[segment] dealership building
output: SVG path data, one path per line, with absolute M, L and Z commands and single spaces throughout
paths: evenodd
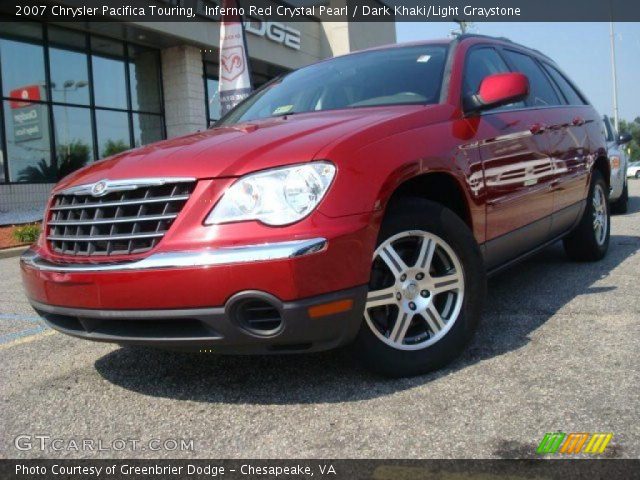
M 218 72 L 219 21 L 204 16 L 203 5 L 217 5 L 216 0 L 149 0 L 148 4 L 169 5 L 195 5 L 201 18 L 196 22 L 144 22 L 126 21 L 74 22 L 26 22 L 11 16 L 14 6 L 0 18 L 0 88 L 2 95 L 0 114 L 0 224 L 17 223 L 39 219 L 51 188 L 61 177 L 91 162 L 130 148 L 204 129 L 219 117 Z M 373 46 L 395 42 L 395 25 L 391 23 L 324 22 L 310 16 L 303 22 L 274 22 L 253 18 L 245 19 L 247 44 L 254 87 L 258 87 L 278 75 L 322 59 Z M 87 2 L 67 0 L 60 3 L 76 7 Z M 324 4 L 344 5 L 347 0 L 330 0 Z M 285 4 L 280 0 L 273 0 L 274 4 Z

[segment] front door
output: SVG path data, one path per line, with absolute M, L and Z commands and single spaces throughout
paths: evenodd
M 551 213 L 553 208 L 553 195 L 552 191 L 553 169 L 547 150 L 545 131 L 540 112 L 521 102 L 483 113 L 468 120 L 474 125 L 475 137 L 483 164 L 486 205 L 486 230 L 485 261 L 488 269 L 494 268 L 530 250 L 545 241 L 549 234 Z M 477 92 L 481 81 L 488 75 L 510 71 L 502 57 L 493 47 L 477 46 L 468 51 L 464 73 L 463 94 L 468 95 Z

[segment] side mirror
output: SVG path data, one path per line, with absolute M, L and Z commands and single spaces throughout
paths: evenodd
M 626 132 L 625 133 L 621 133 L 618 138 L 617 143 L 619 145 L 624 145 L 632 141 L 632 135 Z
M 477 93 L 464 99 L 464 104 L 465 112 L 472 113 L 495 108 L 524 100 L 529 95 L 529 83 L 528 79 L 524 74 L 516 72 L 509 72 L 490 75 L 484 78 L 481 83 Z

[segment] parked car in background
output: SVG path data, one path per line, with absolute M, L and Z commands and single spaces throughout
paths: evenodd
M 616 130 L 610 118 L 606 114 L 603 118 L 606 133 L 607 149 L 611 171 L 609 199 L 612 213 L 626 213 L 628 206 L 628 190 L 627 175 L 628 157 L 623 147 L 631 141 L 631 136 L 627 133 L 619 134 Z
M 88 340 L 194 349 L 223 353 L 288 353 L 324 350 L 350 343 L 366 366 L 391 376 L 414 375 L 441 367 L 458 355 L 473 335 L 481 315 L 488 277 L 560 239 L 568 256 L 577 261 L 600 261 L 609 246 L 609 164 L 601 116 L 553 61 L 541 53 L 509 41 L 477 35 L 463 35 L 454 39 L 379 48 L 338 57 L 296 70 L 266 85 L 232 110 L 211 129 L 126 152 L 78 170 L 56 185 L 46 211 L 43 236 L 22 258 L 22 277 L 29 301 L 54 329 Z
M 631 162 L 628 167 L 627 170 L 627 177 L 631 177 L 635 178 L 640 179 L 640 161 L 636 161 L 638 162 Z

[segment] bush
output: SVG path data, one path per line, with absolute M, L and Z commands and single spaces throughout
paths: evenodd
M 40 226 L 36 224 L 31 225 L 26 225 L 18 227 L 17 226 L 13 232 L 13 235 L 16 240 L 21 243 L 35 243 L 40 233 Z

